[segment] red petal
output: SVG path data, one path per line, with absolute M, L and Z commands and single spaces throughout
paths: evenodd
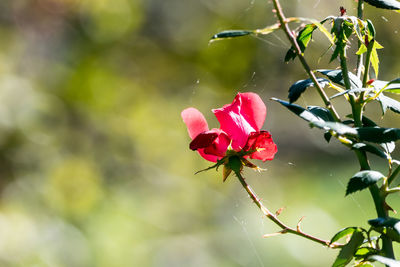
M 216 161 L 222 158 L 214 155 L 206 154 L 204 151 L 204 149 L 199 149 L 197 150 L 201 157 L 203 157 L 205 160 L 213 162 L 218 162 Z
M 259 132 L 255 132 L 251 133 L 244 149 L 245 151 L 252 150 L 260 150 L 255 152 L 250 155 L 250 158 L 264 161 L 268 160 L 272 160 L 277 152 L 277 147 L 275 143 L 273 141 L 271 136 L 269 132 L 265 131 L 261 131 Z
M 187 126 L 188 131 L 189 135 L 192 140 L 198 135 L 203 132 L 208 131 L 208 125 L 206 120 L 202 114 L 201 112 L 194 108 L 188 108 L 184 110 L 183 110 L 181 114 L 181 116 L 184 122 Z
M 219 129 L 213 129 L 210 131 L 214 131 L 218 133 L 218 136 L 210 146 L 204 149 L 204 153 L 214 155 L 221 157 L 221 158 L 225 156 L 226 152 L 231 140 L 230 139 L 226 133 Z
M 230 139 L 226 133 L 219 129 L 212 129 L 212 130 L 205 132 L 199 134 L 190 144 L 190 149 L 197 150 L 202 157 L 210 161 L 215 162 L 225 156 L 228 147 L 230 143 Z
M 201 133 L 194 138 L 189 147 L 190 147 L 191 150 L 196 150 L 202 148 L 206 148 L 210 146 L 211 146 L 214 141 L 218 136 L 218 134 L 214 132 L 209 131 L 207 132 Z

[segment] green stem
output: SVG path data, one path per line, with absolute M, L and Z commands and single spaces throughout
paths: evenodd
M 388 211 L 385 206 L 385 195 L 381 193 L 381 191 L 376 184 L 369 186 L 370 192 L 374 202 L 376 211 L 378 217 L 387 218 L 388 216 Z M 392 240 L 388 237 L 386 235 L 382 235 L 382 249 L 385 254 L 385 256 L 394 259 L 394 253 L 393 249 Z M 361 170 L 369 170 L 371 169 L 365 152 L 360 152 L 362 151 L 355 150 L 358 159 L 360 164 Z
M 235 172 L 235 173 L 243 188 L 245 189 L 249 196 L 260 210 L 262 211 L 264 215 L 282 229 L 279 234 L 291 233 L 302 237 L 315 242 L 331 248 L 338 248 L 343 247 L 343 244 L 336 243 L 330 244 L 330 241 L 324 240 L 305 233 L 300 229 L 300 225 L 301 219 L 296 228 L 292 228 L 286 225 L 278 219 L 276 215 L 269 211 L 263 204 L 261 200 L 253 190 L 247 183 L 244 178 L 240 172 Z
M 358 102 L 353 94 L 354 93 L 349 93 L 349 98 L 352 109 L 353 117 L 355 126 L 360 127 L 362 127 L 362 110 L 363 106 L 362 103 L 358 103 Z M 349 79 L 348 70 L 345 50 L 343 47 L 343 50 L 339 53 L 340 55 L 340 61 L 342 73 L 342 75 L 346 91 L 351 89 L 350 77 Z
M 359 0 L 358 2 L 357 13 L 357 17 L 362 20 L 363 18 L 363 11 L 364 7 L 363 0 Z M 361 76 L 361 69 L 363 58 L 361 53 L 357 58 L 357 70 L 356 72 L 358 77 L 360 78 Z M 362 41 L 358 40 L 358 48 L 360 48 L 361 44 L 361 42 Z
M 363 88 L 365 88 L 369 79 L 369 72 L 370 68 L 371 56 L 373 49 L 374 44 L 374 40 L 370 40 L 372 41 L 368 44 L 366 58 L 364 68 L 365 69 L 364 72 L 363 80 L 362 85 L 363 83 Z M 364 91 L 363 93 L 365 93 Z
M 388 178 L 388 185 L 390 185 L 394 180 L 400 172 L 400 166 L 397 166 L 397 167 L 391 174 Z
M 273 2 L 276 12 L 278 18 L 281 25 L 281 28 L 285 33 L 287 37 L 295 51 L 297 56 L 299 59 L 304 69 L 310 78 L 313 82 L 317 91 L 322 99 L 325 105 L 329 110 L 336 121 L 340 121 L 340 117 L 332 104 L 329 98 L 318 81 L 314 73 L 309 66 L 303 55 L 299 45 L 297 42 L 296 38 L 290 28 L 288 24 L 289 21 L 286 19 L 279 1 L 277 0 L 273 0 Z

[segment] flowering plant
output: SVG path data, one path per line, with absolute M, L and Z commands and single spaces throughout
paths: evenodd
M 347 195 L 366 189 L 370 191 L 378 217 L 368 220 L 369 228 L 354 226 L 343 228 L 328 241 L 304 233 L 300 227 L 301 219 L 295 228 L 291 228 L 278 219 L 280 211 L 273 213 L 268 210 L 247 183 L 242 175 L 242 167 L 247 166 L 259 169 L 246 159 L 272 160 L 277 150 L 269 132 L 260 130 L 265 120 L 266 108 L 259 96 L 253 93 L 239 93 L 231 103 L 213 111 L 221 125 L 220 129 L 209 130 L 203 115 L 197 109 L 191 108 L 182 111 L 182 117 L 187 126 L 191 139 L 190 148 L 199 152 L 202 157 L 217 164 L 207 169 L 224 165 L 224 181 L 232 170 L 248 194 L 265 216 L 279 226 L 282 230 L 266 237 L 278 234 L 291 233 L 332 248 L 339 248 L 340 252 L 333 264 L 334 267 L 345 266 L 353 261 L 355 266 L 372 266 L 372 262 L 379 262 L 389 266 L 400 266 L 400 261 L 396 261 L 393 248 L 393 242 L 400 242 L 400 219 L 389 216 L 389 212 L 394 211 L 387 202 L 387 196 L 400 191 L 400 186 L 393 186 L 394 181 L 400 172 L 400 162 L 392 157 L 396 141 L 400 140 L 400 129 L 382 127 L 364 115 L 365 108 L 369 103 L 376 102 L 380 104 L 384 116 L 388 110 L 400 114 L 400 102 L 386 94 L 400 94 L 400 78 L 389 81 L 378 80 L 379 66 L 378 50 L 384 48 L 376 41 L 376 32 L 371 20 L 363 20 L 364 2 L 381 9 L 400 10 L 400 3 L 395 0 L 357 0 L 357 16 L 348 16 L 345 8 L 340 7 L 340 16 L 330 16 L 321 21 L 301 18 L 286 18 L 278 0 L 272 0 L 278 22 L 271 26 L 253 31 L 245 30 L 224 31 L 213 36 L 212 41 L 249 35 L 265 35 L 280 29 L 283 30 L 291 44 L 285 56 L 286 63 L 298 58 L 308 77 L 293 84 L 289 89 L 288 101 L 272 98 L 299 117 L 308 122 L 311 127 L 322 129 L 327 142 L 334 138 L 354 152 L 361 169 L 349 179 L 346 190 Z M 333 50 L 330 61 L 338 61 L 341 66 L 337 69 L 327 69 L 311 70 L 304 54 L 315 30 L 320 30 L 328 39 Z M 325 106 L 313 106 L 303 107 L 294 103 L 308 87 L 315 87 Z M 352 35 L 358 42 L 356 56 L 355 73 L 350 72 L 348 66 L 349 62 L 348 49 Z M 369 154 L 373 154 L 385 160 L 388 167 L 385 174 L 372 168 L 368 159 Z M 340 97 L 349 104 L 352 112 L 344 116 L 337 111 L 332 102 Z M 308 22 L 295 32 L 289 28 L 292 22 Z M 330 97 L 324 90 L 328 86 L 338 92 Z M 324 24 L 329 24 L 331 30 L 326 29 Z M 337 243 L 346 237 L 343 243 Z
M 190 149 L 195 150 L 205 159 L 212 162 L 217 162 L 216 167 L 222 164 L 224 165 L 224 175 L 223 180 L 225 181 L 232 169 L 233 165 L 229 165 L 230 159 L 237 158 L 241 164 L 238 165 L 239 169 L 245 166 L 257 169 L 259 168 L 247 160 L 247 158 L 258 159 L 264 161 L 273 159 L 277 151 L 277 147 L 268 131 L 264 131 L 260 130 L 264 123 L 266 115 L 266 106 L 258 95 L 254 93 L 238 93 L 233 102 L 213 111 L 220 124 L 220 128 L 209 130 L 207 122 L 201 112 L 194 108 L 188 108 L 182 111 L 181 115 L 187 126 L 189 135 L 193 139 L 190 145 Z

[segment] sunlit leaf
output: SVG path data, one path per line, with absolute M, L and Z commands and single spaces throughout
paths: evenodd
M 395 78 L 397 79 L 392 80 L 385 86 L 384 90 L 391 93 L 395 93 L 400 94 L 400 78 Z
M 323 107 L 315 106 L 308 106 L 307 109 L 308 110 L 315 115 L 325 121 L 334 121 L 334 119 L 332 115 L 329 110 Z
M 389 109 L 394 112 L 400 114 L 400 102 L 392 98 L 386 96 L 381 93 L 377 98 L 376 100 L 380 103 L 382 110 L 383 116 L 386 112 L 388 108 Z
M 328 131 L 330 130 L 335 132 L 339 134 L 339 135 L 352 136 L 357 136 L 357 130 L 342 123 L 335 122 L 315 121 L 314 121 L 310 123 L 312 124 L 312 125 L 321 129 Z
M 363 171 L 361 171 L 355 174 L 350 180 L 347 186 L 346 192 L 346 196 L 357 191 L 361 191 L 361 190 L 365 189 L 374 184 L 381 179 L 385 177 L 383 174 L 377 171 L 367 170 Z
M 351 89 L 340 92 L 330 97 L 330 99 L 333 99 L 340 96 L 351 93 L 355 93 L 366 92 L 373 91 L 373 89 L 359 88 L 361 89 Z
M 364 236 L 361 231 L 355 231 L 352 236 L 350 240 L 341 250 L 335 261 L 332 266 L 333 267 L 343 267 L 347 265 L 352 259 L 359 246 L 363 244 Z
M 312 33 L 318 28 L 314 23 L 312 23 L 304 26 L 304 27 L 299 33 L 296 39 L 302 53 L 304 53 L 304 52 L 308 45 L 312 37 Z M 294 48 L 295 47 L 291 47 L 286 54 L 285 58 L 285 62 L 287 62 L 295 59 L 297 55 Z
M 368 256 L 368 260 L 377 261 L 381 263 L 386 265 L 388 267 L 399 267 L 400 265 L 400 261 L 398 261 L 385 257 L 378 255 L 374 255 L 369 257 Z
M 363 143 L 357 143 L 352 146 L 352 149 L 356 149 L 365 152 L 369 152 L 378 156 L 382 158 L 387 159 L 388 158 L 387 154 L 376 147 L 372 145 Z
M 317 116 L 308 110 L 298 105 L 289 103 L 290 102 L 285 101 L 275 98 L 270 98 L 273 100 L 278 102 L 294 113 L 298 116 L 305 120 L 309 122 L 322 121 L 322 122 L 325 121 L 321 118 Z
M 377 49 L 382 49 L 383 47 L 378 42 L 374 41 L 373 42 L 373 46 L 371 54 L 371 64 L 375 72 L 375 76 L 378 77 L 379 69 L 379 59 L 377 51 Z
M 399 2 L 395 0 L 365 0 L 363 1 L 375 7 L 385 9 L 396 10 L 400 10 L 400 2 Z
M 340 85 L 344 86 L 344 82 L 341 70 L 335 70 L 321 69 L 316 71 L 328 77 L 329 80 Z M 362 88 L 362 83 L 360 79 L 357 76 L 350 72 L 348 72 L 349 77 L 351 86 L 351 88 L 346 88 L 349 89 L 357 89 Z
M 289 93 L 288 97 L 290 102 L 291 103 L 295 102 L 305 90 L 309 87 L 314 86 L 314 82 L 310 79 L 305 79 L 307 80 L 300 80 L 293 84 L 289 89 Z M 323 87 L 329 84 L 329 80 L 328 80 L 324 78 L 317 78 L 318 83 Z
M 360 229 L 357 227 L 347 227 L 343 229 L 342 229 L 334 235 L 330 241 L 330 245 L 331 244 L 339 240 L 344 237 L 354 233 L 357 229 Z
M 362 42 L 357 52 L 355 53 L 358 55 L 360 55 L 367 52 L 367 48 Z
M 355 255 L 354 255 L 356 259 L 364 259 L 371 255 L 373 255 L 379 253 L 379 251 L 373 248 L 369 247 L 361 247 L 356 251 Z

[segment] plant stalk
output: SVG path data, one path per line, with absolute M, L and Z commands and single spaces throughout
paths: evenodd
M 370 192 L 374 202 L 376 211 L 378 217 L 387 218 L 388 216 L 388 211 L 385 205 L 385 195 L 381 194 L 381 191 L 376 184 L 369 186 Z M 387 235 L 382 235 L 382 249 L 386 257 L 394 259 L 394 253 L 393 248 L 392 241 Z M 362 151 L 355 150 L 358 159 L 360 164 L 361 170 L 369 170 L 371 169 L 365 152 L 360 152 Z
M 357 77 L 359 77 L 360 79 L 361 76 L 363 56 L 361 53 L 357 58 L 357 71 L 356 69 Z M 362 20 L 363 20 L 363 13 L 364 5 L 363 0 L 359 0 L 358 2 L 357 13 L 357 17 Z M 362 46 L 361 45 L 361 41 L 359 39 L 358 41 L 358 47 Z
M 267 207 L 264 206 L 261 200 L 247 183 L 244 178 L 240 172 L 235 172 L 236 175 L 242 186 L 256 205 L 268 219 L 269 219 L 282 229 L 278 234 L 282 234 L 289 233 L 294 234 L 315 242 L 331 248 L 340 248 L 344 246 L 343 244 L 337 243 L 330 244 L 330 241 L 324 240 L 313 236 L 303 232 L 300 228 L 300 224 L 301 220 L 299 222 L 296 229 L 288 226 L 278 219 L 276 215 L 269 211 Z
M 340 117 L 332 104 L 329 98 L 318 81 L 314 73 L 309 66 L 302 53 L 299 45 L 297 42 L 296 38 L 290 28 L 288 24 L 289 21 L 286 18 L 284 14 L 281 6 L 279 0 L 272 0 L 273 4 L 275 8 L 276 14 L 278 18 L 280 23 L 280 27 L 285 33 L 292 46 L 293 46 L 297 56 L 299 59 L 304 69 L 314 84 L 325 105 L 331 113 L 335 120 L 336 121 L 340 121 Z

